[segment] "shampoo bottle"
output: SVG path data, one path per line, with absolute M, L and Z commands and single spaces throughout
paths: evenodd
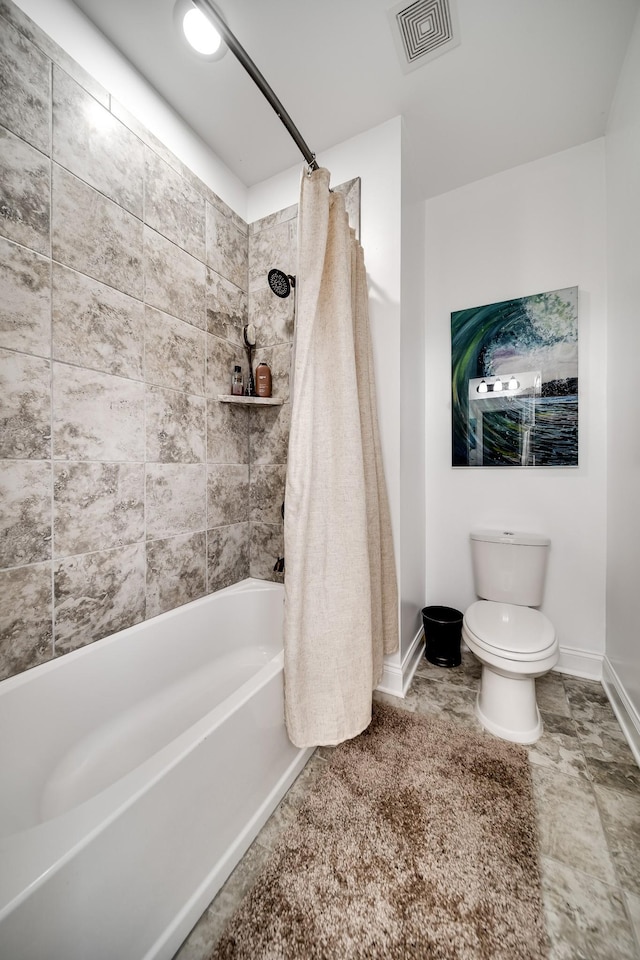
M 269 367 L 265 362 L 261 362 L 256 369 L 256 393 L 258 397 L 269 398 L 272 394 L 272 380 L 271 371 Z

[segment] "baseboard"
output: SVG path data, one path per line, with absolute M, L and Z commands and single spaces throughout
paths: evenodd
M 561 645 L 558 664 L 554 667 L 553 671 L 586 679 L 601 681 L 603 669 L 603 655 Z
M 377 690 L 397 697 L 404 698 L 419 664 L 424 651 L 424 631 L 422 626 L 414 637 L 408 650 L 400 664 L 395 664 L 385 660 L 382 679 L 378 685 Z
M 602 682 L 609 700 L 637 762 L 640 767 L 640 716 L 634 707 L 613 667 L 606 656 L 604 657 Z

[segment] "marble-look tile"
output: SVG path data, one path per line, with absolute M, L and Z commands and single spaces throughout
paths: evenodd
M 45 56 L 64 69 L 97 99 L 108 107 L 110 98 L 107 91 L 48 35 L 40 28 L 10 0 L 0 0 L 0 14 L 23 36 L 36 46 Z
M 635 932 L 636 939 L 639 945 L 638 952 L 638 956 L 640 956 L 640 896 L 638 896 L 625 892 L 624 897 L 627 904 L 628 913 L 630 917 L 633 928 Z
M 147 542 L 146 592 L 146 618 L 152 617 L 198 598 L 206 593 L 206 533 L 202 532 Z
M 421 714 L 439 716 L 457 722 L 461 722 L 478 731 L 482 730 L 475 717 L 476 692 L 461 686 L 457 688 L 441 682 L 416 676 L 405 698 L 405 706 Z
M 109 110 L 95 99 L 61 69 L 53 65 L 53 160 L 141 220 L 143 212 L 144 166 L 144 145 Z
M 145 360 L 144 367 L 146 380 L 164 387 L 185 392 L 192 395 L 204 395 L 205 383 L 206 334 L 188 323 L 145 306 Z
M 0 237 L 0 288 L 4 292 L 0 301 L 0 346 L 22 352 L 44 356 L 50 356 L 51 261 L 37 254 Z
M 121 103 L 111 96 L 111 112 L 117 117 L 148 147 L 168 166 L 184 180 L 188 182 L 195 191 L 233 221 L 240 232 L 246 235 L 248 229 L 246 223 L 205 183 L 142 123 Z
M 54 259 L 138 299 L 143 299 L 143 227 L 141 221 L 120 206 L 54 163 L 53 176 L 52 250 Z
M 542 714 L 549 713 L 558 716 L 570 717 L 571 715 L 562 676 L 558 673 L 550 672 L 535 680 L 537 704 Z
M 344 196 L 345 206 L 350 226 L 355 230 L 356 239 L 360 237 L 361 184 L 361 179 L 358 177 L 343 183 L 333 188 L 335 193 L 340 193 Z
M 293 294 L 286 298 L 279 298 L 269 288 L 265 277 L 264 283 L 251 289 L 249 295 L 250 311 L 252 322 L 256 325 L 257 344 L 258 350 L 280 344 L 292 342 L 294 333 L 294 314 L 295 306 Z
M 372 696 L 373 701 L 385 703 L 400 710 L 405 710 L 408 712 L 415 712 L 415 702 L 410 702 L 405 698 L 395 696 L 375 689 Z M 328 748 L 322 747 L 320 748 L 323 752 Z
M 249 521 L 249 466 L 242 464 L 209 464 L 207 472 L 207 529 Z
M 0 462 L 0 567 L 5 568 L 47 560 L 51 558 L 51 502 L 52 484 L 50 463 L 43 461 L 13 460 Z
M 284 540 L 283 523 L 271 524 L 259 522 L 250 522 L 250 575 L 258 579 L 280 582 L 284 582 L 284 574 L 273 570 L 277 560 L 284 555 Z
M 231 525 L 211 529 L 207 531 L 207 590 L 211 593 L 249 577 L 250 560 L 249 541 L 250 532 L 248 523 L 236 523 Z
M 55 459 L 113 461 L 144 461 L 144 384 L 138 382 L 60 363 L 54 363 L 53 388 L 53 447 Z
M 146 469 L 146 539 L 162 539 L 178 534 L 204 531 L 206 527 L 206 468 L 204 464 L 148 463 Z
M 288 275 L 295 275 L 296 269 L 297 243 L 297 218 L 278 223 L 271 227 L 252 234 L 249 238 L 249 293 L 264 286 L 268 289 L 267 276 L 270 269 L 276 268 Z M 279 299 L 274 296 L 274 300 Z
M 209 400 L 207 404 L 207 462 L 212 463 L 248 463 L 248 408 L 244 406 L 236 406 L 215 400 Z
M 156 461 L 168 463 L 196 463 L 205 461 L 206 423 L 206 408 L 204 398 L 146 385 L 146 461 Z
M 251 407 L 249 414 L 250 459 L 251 465 L 272 464 L 287 464 L 289 435 L 291 422 L 291 403 L 286 403 L 280 406 Z
M 297 203 L 253 222 L 249 226 L 249 237 L 255 235 L 265 230 L 269 230 L 281 223 L 297 218 L 298 212 L 298 205 Z
M 54 554 L 56 558 L 106 549 L 144 540 L 144 463 L 83 463 L 65 462 L 54 464 Z
M 528 748 L 529 758 L 532 763 L 544 767 L 552 768 L 565 774 L 584 778 L 588 778 L 586 762 L 574 724 L 570 717 L 545 712 L 543 716 L 543 734 L 537 742 Z
M 619 725 L 601 682 L 594 681 L 563 675 L 562 678 L 570 708 L 571 716 L 577 721 L 597 724 L 616 736 L 620 729 Z
M 616 884 L 616 875 L 603 830 L 594 794 L 588 781 L 537 766 L 532 766 L 532 779 L 537 813 L 540 849 L 541 853 L 609 884 Z
M 250 520 L 277 524 L 282 522 L 282 514 L 281 509 L 285 496 L 286 465 L 251 465 L 250 504 Z
M 206 264 L 223 277 L 233 283 L 243 291 L 247 292 L 248 254 L 248 237 L 241 232 L 231 218 L 223 214 L 210 203 L 206 204 Z
M 224 201 L 213 191 L 209 191 L 206 198 L 216 211 L 230 221 L 241 236 L 248 238 L 249 231 L 248 224 Z
M 0 169 L 0 235 L 17 242 L 39 253 L 47 255 L 50 249 L 50 161 L 45 155 L 0 126 L 0 155 L 2 162 Z
M 65 653 L 128 627 L 145 618 L 145 544 L 132 544 L 120 548 L 61 559 L 54 563 L 54 622 L 56 654 Z
M 53 353 L 55 359 L 111 374 L 136 379 L 142 379 L 144 351 L 144 308 L 141 302 L 102 283 L 54 263 L 53 269 L 52 304 Z
M 52 583 L 51 564 L 47 562 L 20 567 L 0 573 L 0 679 L 14 675 L 51 658 L 53 654 L 52 637 Z
M 207 329 L 208 333 L 243 346 L 243 328 L 248 322 L 248 313 L 247 294 L 234 284 L 207 268 L 206 295 Z
M 206 244 L 205 225 L 205 200 L 189 181 L 180 175 L 147 147 L 145 151 L 145 223 L 159 233 L 182 248 L 198 260 L 204 261 Z
M 620 729 L 615 730 L 610 720 L 604 724 L 582 720 L 576 720 L 576 727 L 585 756 L 589 775 L 593 782 L 618 790 L 625 790 L 640 795 L 640 769 L 626 740 Z
M 51 66 L 49 61 L 37 47 L 5 21 L 0 28 L 0 124 L 45 154 L 50 153 L 50 114 Z
M 618 889 L 577 871 L 548 857 L 542 857 L 541 862 L 541 874 L 544 906 L 548 932 L 551 943 L 550 960 L 636 960 L 637 955 L 629 922 L 626 915 L 621 893 Z
M 479 687 L 482 669 L 481 664 L 469 649 L 461 649 L 462 660 L 460 665 L 456 667 L 446 668 L 433 664 L 423 656 L 416 670 L 416 676 L 435 681 L 443 682 L 452 685 L 466 688 L 477 694 Z
M 254 357 L 254 364 L 255 368 L 259 363 L 264 362 L 268 364 L 271 370 L 272 378 L 272 396 L 283 399 L 286 403 L 290 398 L 291 343 L 286 343 L 276 346 L 256 349 Z
M 145 298 L 147 303 L 168 314 L 188 322 L 201 329 L 206 327 L 205 293 L 206 289 L 206 267 L 203 263 L 155 231 L 145 225 L 144 232 Z
M 622 887 L 640 897 L 640 792 L 632 793 L 612 790 L 596 784 L 594 789 L 612 855 Z
M 49 458 L 51 454 L 51 362 L 45 359 L 0 349 L 0 457 L 17 459 L 24 458 L 40 460 Z
M 231 393 L 231 384 L 235 365 L 241 365 L 245 384 L 247 375 L 247 364 L 244 350 L 238 346 L 218 337 L 207 334 L 206 392 L 207 396 L 213 399 L 221 394 L 226 395 Z

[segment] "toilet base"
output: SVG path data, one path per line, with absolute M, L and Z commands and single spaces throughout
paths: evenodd
M 503 739 L 516 743 L 529 744 L 536 742 L 542 734 L 543 726 L 536 700 L 535 679 L 530 676 L 505 675 L 494 670 L 491 666 L 483 662 L 481 683 L 477 698 L 475 712 L 480 723 L 489 732 Z

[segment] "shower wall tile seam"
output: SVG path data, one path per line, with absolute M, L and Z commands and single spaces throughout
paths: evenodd
M 144 296 L 137 297 L 133 294 L 124 291 L 107 280 L 97 278 L 88 273 L 84 272 L 76 267 L 56 258 L 55 256 L 51 256 L 51 264 L 60 267 L 78 276 L 102 285 L 124 296 L 141 305 L 146 305 Z
M 231 279 L 225 276 L 213 267 L 209 265 L 205 262 L 206 267 L 207 265 L 207 270 L 211 273 L 235 287 L 239 292 L 246 295 L 248 291 L 237 284 Z
M 4 131 L 27 146 L 29 148 L 37 153 L 45 160 L 50 163 L 52 162 L 51 156 L 28 140 L 24 136 L 5 124 L 0 122 L 0 131 Z M 15 242 L 19 243 L 19 241 L 11 241 Z

